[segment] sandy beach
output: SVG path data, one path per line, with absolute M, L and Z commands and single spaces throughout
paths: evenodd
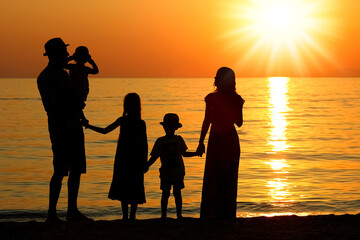
M 49 224 L 42 222 L 6 222 L 0 223 L 0 239 L 4 240 L 11 239 L 123 239 L 145 239 L 149 240 L 156 239 L 260 239 L 360 239 L 360 214 L 355 215 L 341 215 L 311 216 L 302 217 L 294 216 L 243 218 L 237 219 L 231 222 L 228 221 L 202 220 L 194 218 L 184 218 L 183 220 L 169 219 L 165 220 L 157 219 L 137 220 L 132 222 L 119 220 L 109 221 L 97 221 L 90 223 L 67 223 L 60 225 Z

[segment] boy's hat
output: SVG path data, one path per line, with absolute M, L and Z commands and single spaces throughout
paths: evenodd
M 73 56 L 75 59 L 80 58 L 89 58 L 90 56 L 88 48 L 84 46 L 81 46 L 77 47 L 73 55 Z
M 177 128 L 181 128 L 183 124 L 179 123 L 179 118 L 177 114 L 173 113 L 168 113 L 164 115 L 163 122 L 160 122 L 161 125 L 166 126 L 172 126 Z
M 57 37 L 58 38 L 53 38 L 49 40 L 46 42 L 44 47 L 45 49 L 45 53 L 42 55 L 47 56 L 50 54 L 57 53 L 65 49 L 66 51 L 66 47 L 70 44 L 65 44 L 63 40 L 61 38 Z

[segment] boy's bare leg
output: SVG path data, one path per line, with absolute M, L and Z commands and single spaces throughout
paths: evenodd
M 121 201 L 122 210 L 123 214 L 123 220 L 128 220 L 128 203 L 124 201 Z
M 178 219 L 182 219 L 182 200 L 181 189 L 179 189 L 174 187 L 173 192 L 173 193 L 175 200 L 176 207 L 177 213 L 177 217 Z
M 162 191 L 161 206 L 162 215 L 161 217 L 162 219 L 166 219 L 167 215 L 167 211 L 168 201 L 170 194 L 170 188 L 168 189 L 166 189 Z

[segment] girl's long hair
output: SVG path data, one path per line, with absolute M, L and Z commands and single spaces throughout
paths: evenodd
M 137 118 L 141 118 L 141 103 L 140 96 L 136 93 L 128 93 L 124 98 L 124 108 L 123 117 L 128 116 L 134 117 Z

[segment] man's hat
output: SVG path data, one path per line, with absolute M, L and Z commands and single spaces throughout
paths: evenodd
M 65 48 L 70 44 L 65 44 L 63 40 L 61 38 L 57 37 L 58 38 L 53 38 L 47 41 L 44 47 L 45 49 L 45 53 L 42 55 L 47 56 L 50 54 L 56 53 L 63 50 L 63 49 L 67 49 Z
M 179 123 L 179 118 L 177 114 L 173 113 L 168 113 L 164 115 L 163 122 L 160 122 L 161 125 L 166 126 L 172 126 L 177 128 L 181 128 L 183 124 Z

